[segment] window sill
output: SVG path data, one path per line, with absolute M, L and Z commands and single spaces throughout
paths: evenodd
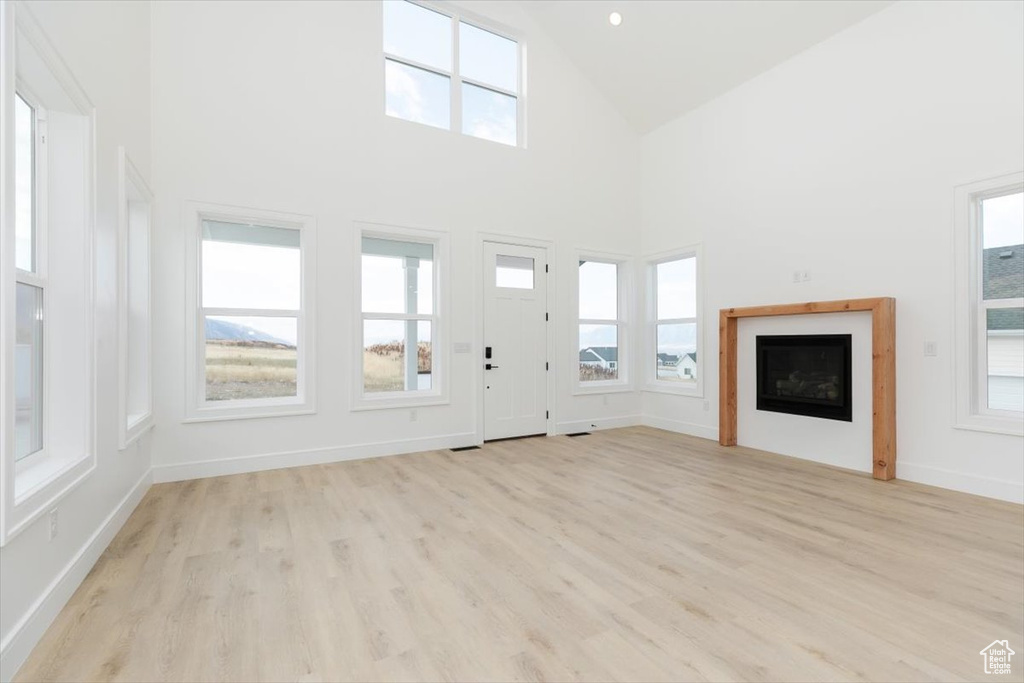
M 25 468 L 15 475 L 13 504 L 9 503 L 6 512 L 7 527 L 0 541 L 0 545 L 5 544 L 39 518 L 58 501 L 75 489 L 92 473 L 96 466 L 95 458 L 90 454 L 86 454 L 76 460 L 47 458 Z
M 350 410 L 353 412 L 394 409 L 413 408 L 432 406 L 449 405 L 450 401 L 446 396 L 438 395 L 430 395 L 417 398 L 411 397 L 371 399 L 361 398 L 354 402 Z
M 1024 418 L 1020 419 L 974 415 L 960 418 L 953 426 L 957 429 L 1015 436 L 1019 437 L 1024 436 Z
M 69 463 L 54 459 L 45 457 L 37 463 L 31 465 L 16 474 L 15 481 L 15 506 L 20 505 L 27 499 L 45 488 L 48 483 L 56 479 L 67 470 L 71 469 L 75 463 Z
M 182 420 L 182 424 L 187 424 L 236 420 L 273 418 L 311 415 L 317 412 L 314 406 L 301 405 L 293 408 L 285 406 L 269 406 L 265 408 L 234 408 L 212 409 L 200 409 Z
M 648 383 L 641 391 L 652 393 L 658 393 L 682 396 L 696 398 L 704 398 L 703 387 L 697 381 L 680 386 Z
M 118 449 L 123 451 L 129 448 L 145 434 L 154 428 L 154 424 L 153 415 L 150 413 L 134 421 L 126 430 L 122 443 Z
M 631 393 L 635 391 L 633 385 L 629 383 L 616 383 L 600 384 L 594 383 L 594 385 L 586 385 L 576 384 L 571 395 L 576 396 L 597 395 L 619 393 Z

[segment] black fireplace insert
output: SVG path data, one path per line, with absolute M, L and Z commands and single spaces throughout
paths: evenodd
M 851 335 L 796 335 L 760 336 L 756 340 L 757 409 L 762 410 L 852 422 Z

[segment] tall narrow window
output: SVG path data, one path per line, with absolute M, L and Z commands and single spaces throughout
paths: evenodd
M 957 295 L 957 419 L 958 426 L 1019 434 L 1024 433 L 1024 175 L 1020 173 L 959 187 L 956 194 Z
M 0 418 L 0 428 L 6 444 L 0 464 L 0 544 L 6 543 L 56 500 L 84 480 L 95 466 L 94 284 L 95 156 L 95 107 L 64 60 L 23 7 L 8 3 L 3 12 L 11 40 L 0 40 L 0 51 L 11 88 L 1 145 L 10 158 L 9 192 L 3 194 L 3 215 L 12 217 L 11 225 L 3 224 L 0 266 L 1 285 L 11 306 L 6 323 L 10 334 L 0 341 L 0 363 L 9 374 L 10 397 Z
M 619 263 L 581 257 L 578 262 L 578 351 L 579 383 L 581 388 L 598 388 L 624 380 L 626 368 L 624 346 L 626 324 L 621 282 L 623 268 Z
M 41 108 L 30 104 L 20 92 L 15 95 L 15 253 L 16 275 L 15 374 L 15 460 L 20 461 L 34 454 L 41 454 L 44 447 L 44 306 L 47 281 L 39 254 L 42 236 L 38 220 L 38 158 L 38 148 L 42 146 L 41 126 L 43 122 Z
M 364 394 L 391 394 L 403 392 L 430 392 L 434 387 L 433 340 L 436 323 L 434 304 L 434 279 L 435 251 L 434 244 L 364 236 L 362 240 L 361 275 L 362 317 L 362 384 Z
M 119 300 L 120 318 L 120 345 L 121 381 L 120 385 L 121 437 L 120 445 L 123 449 L 152 425 L 151 354 L 151 322 L 150 279 L 151 267 L 150 238 L 152 193 L 122 147 L 120 151 L 120 247 L 121 268 Z
M 676 387 L 685 392 L 692 392 L 700 380 L 699 347 L 699 319 L 697 267 L 697 256 L 695 252 L 685 253 L 651 261 L 649 267 L 651 302 L 650 306 L 649 343 L 654 356 L 648 360 L 650 377 L 654 387 Z
M 981 297 L 978 303 L 977 330 L 984 341 L 979 346 L 978 378 L 979 382 L 979 403 L 991 411 L 1024 414 L 1024 193 L 1018 191 L 980 199 L 981 255 Z
M 312 260 L 306 256 L 314 250 L 312 222 L 303 217 L 258 212 L 246 217 L 197 209 L 200 232 L 199 271 L 195 404 L 193 419 L 258 416 L 312 411 L 312 336 L 311 332 Z
M 385 110 L 388 115 L 513 146 L 519 143 L 521 95 L 520 72 L 520 46 L 517 41 L 493 30 L 483 28 L 456 15 L 447 14 L 407 0 L 383 0 L 383 44 L 385 56 Z M 457 64 L 454 59 L 453 46 L 458 55 Z

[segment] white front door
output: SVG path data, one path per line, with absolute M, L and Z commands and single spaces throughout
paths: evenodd
M 546 292 L 547 278 L 546 251 L 541 248 L 484 242 L 484 372 L 484 439 L 489 440 L 547 433 L 547 329 Z

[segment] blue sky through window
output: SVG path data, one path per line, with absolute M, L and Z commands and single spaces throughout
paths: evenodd
M 452 18 L 405 0 L 383 0 L 383 48 L 389 57 L 385 64 L 386 113 L 390 116 L 451 130 L 451 102 L 453 97 L 451 79 L 446 75 L 455 71 L 452 58 Z M 519 56 L 517 42 L 469 24 L 459 22 L 459 75 L 488 87 L 466 84 L 461 85 L 462 111 L 455 113 L 462 118 L 461 133 L 513 146 L 517 144 L 518 98 L 498 92 L 494 89 L 517 93 L 519 78 Z M 441 73 L 419 68 L 395 60 L 405 60 L 434 69 Z
M 982 204 L 983 214 L 983 245 L 984 249 L 1024 244 L 1024 192 L 984 200 Z

